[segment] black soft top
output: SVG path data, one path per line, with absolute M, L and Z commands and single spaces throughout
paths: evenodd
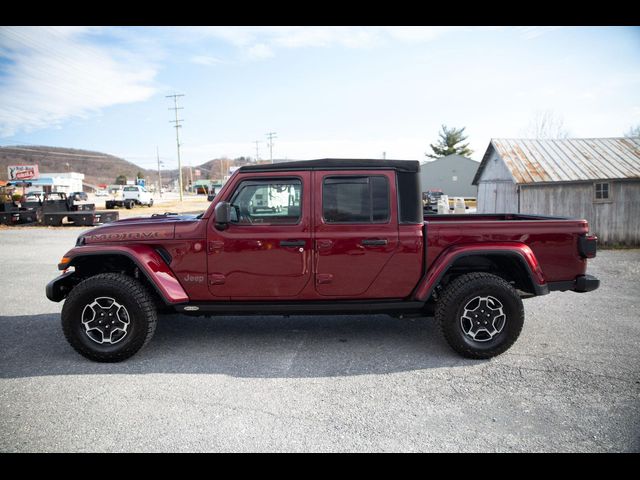
M 245 166 L 238 169 L 243 172 L 248 171 L 252 172 L 263 171 L 313 170 L 335 170 L 380 169 L 393 169 L 400 172 L 415 173 L 419 172 L 420 168 L 420 161 L 402 160 L 362 159 L 348 159 L 327 158 L 313 160 L 285 162 L 270 164 L 264 164 Z

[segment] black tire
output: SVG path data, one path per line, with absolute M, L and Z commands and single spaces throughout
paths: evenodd
M 87 358 L 100 362 L 119 362 L 132 356 L 150 341 L 155 331 L 157 319 L 156 307 L 148 290 L 138 280 L 123 274 L 105 273 L 90 277 L 81 282 L 71 291 L 64 304 L 61 315 L 63 332 L 67 340 L 76 351 Z M 125 309 L 124 312 L 128 320 L 127 329 L 122 330 L 114 337 L 115 329 L 110 335 L 110 340 L 116 340 L 112 343 L 99 343 L 98 333 L 104 342 L 104 334 L 95 331 L 89 332 L 83 323 L 86 307 L 95 308 L 95 301 L 104 298 L 109 298 Z
M 132 209 L 134 205 L 134 201 L 130 200 L 125 202 L 125 208 L 128 209 Z
M 148 205 L 148 207 L 152 207 L 154 203 L 153 199 L 150 199 L 150 201 Z
M 475 359 L 487 359 L 503 353 L 512 346 L 519 336 L 524 324 L 524 309 L 522 301 L 514 287 L 503 279 L 493 274 L 479 272 L 462 275 L 451 282 L 445 289 L 436 306 L 435 318 L 440 324 L 444 337 L 452 348 L 462 356 Z M 486 311 L 488 325 L 483 328 L 482 323 L 485 313 L 484 306 L 490 306 Z M 486 303 L 480 303 L 488 297 L 493 297 Z

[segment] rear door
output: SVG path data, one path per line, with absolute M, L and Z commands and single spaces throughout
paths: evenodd
M 360 298 L 384 298 L 384 292 L 371 292 L 369 288 L 398 247 L 398 228 L 395 172 L 379 170 L 367 171 L 356 171 L 328 172 L 314 171 L 314 209 L 316 266 L 315 271 L 315 288 L 318 295 Z

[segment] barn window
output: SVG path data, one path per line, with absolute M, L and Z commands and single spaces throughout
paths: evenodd
M 610 183 L 595 183 L 595 201 L 605 201 L 611 199 L 610 192 Z

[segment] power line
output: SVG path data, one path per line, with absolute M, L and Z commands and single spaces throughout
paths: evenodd
M 256 164 L 259 160 L 259 140 L 254 141 L 254 142 L 256 145 Z
M 179 129 L 181 127 L 180 122 L 185 121 L 182 119 L 178 119 L 178 110 L 185 108 L 181 107 L 177 107 L 177 98 L 185 96 L 182 94 L 174 94 L 166 96 L 166 98 L 173 98 L 174 102 L 174 107 L 168 110 L 175 110 L 175 120 L 170 121 L 170 123 L 175 123 L 176 133 L 177 154 L 178 158 L 179 180 L 179 193 L 180 201 L 183 202 L 183 189 L 182 166 L 180 152 Z
M 269 140 L 270 158 L 271 163 L 273 163 L 273 157 L 272 153 L 273 145 L 273 138 L 277 138 L 276 132 L 269 132 L 265 135 L 267 136 Z
M 159 149 L 157 146 L 157 154 L 158 174 L 158 189 L 160 197 L 161 199 L 162 197 L 162 190 L 161 171 L 161 163 L 159 155 Z

